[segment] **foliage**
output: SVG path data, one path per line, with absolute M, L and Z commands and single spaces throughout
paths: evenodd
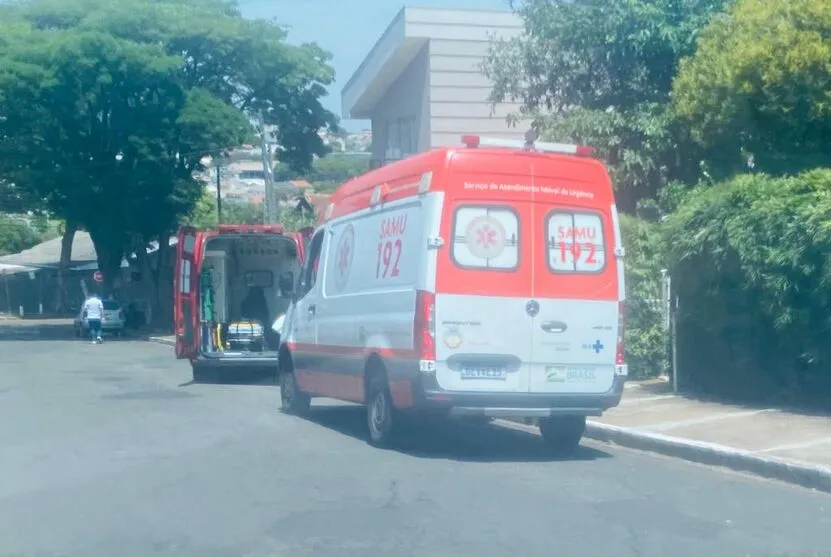
M 275 173 L 275 181 L 285 181 L 303 179 L 313 184 L 315 191 L 322 192 L 330 192 L 348 180 L 368 171 L 369 167 L 369 158 L 364 156 L 341 154 L 331 154 L 324 157 L 315 159 L 308 172 L 300 173 L 292 170 L 284 165 L 279 165 Z
M 264 220 L 264 205 L 241 201 L 224 201 L 222 205 L 222 223 L 245 224 L 262 224 Z M 183 223 L 201 229 L 215 229 L 218 224 L 215 194 L 206 192 L 196 205 L 191 213 L 183 219 Z M 316 219 L 316 215 L 308 215 L 295 209 L 290 206 L 282 205 L 278 206 L 278 223 L 282 224 L 287 231 L 296 231 L 307 226 L 314 226 Z
M 626 360 L 630 369 L 630 377 L 637 378 L 652 377 L 668 370 L 668 332 L 665 327 L 664 320 L 665 311 L 661 304 L 662 290 L 663 247 L 659 224 L 621 214 L 620 224 L 626 255 L 624 266 L 626 290 L 626 319 L 625 338 Z
M 262 224 L 264 219 L 264 205 L 243 201 L 233 201 L 223 200 L 222 207 L 222 219 L 224 223 L 245 224 Z M 215 193 L 205 192 L 189 215 L 185 215 L 181 223 L 201 229 L 215 229 L 218 224 L 216 201 Z
M 660 186 L 666 183 L 670 175 L 670 167 L 674 166 L 676 139 L 673 134 L 671 114 L 666 104 L 647 103 L 623 112 L 613 107 L 606 110 L 596 110 L 577 108 L 562 114 L 549 116 L 542 120 L 543 139 L 558 142 L 572 142 L 594 146 L 597 150 L 597 156 L 607 162 L 612 181 L 618 188 L 617 201 L 622 209 L 632 213 L 640 200 L 654 198 Z M 676 165 L 676 175 L 679 170 Z
M 787 2 L 769 2 L 762 0 L 741 0 L 731 7 L 726 16 L 714 19 L 702 32 L 697 52 L 682 63 L 674 85 L 675 108 L 685 126 L 689 127 L 696 142 L 723 154 L 711 163 L 714 170 L 724 176 L 751 167 L 759 171 L 776 174 L 791 173 L 814 167 L 831 165 L 829 142 L 831 135 L 831 4 L 826 0 L 795 0 Z
M 827 396 L 831 389 L 831 345 L 827 342 L 831 331 L 831 228 L 827 215 L 831 212 L 831 169 L 821 169 L 786 178 L 775 178 L 764 175 L 741 175 L 728 182 L 693 191 L 666 223 L 669 268 L 672 272 L 674 289 L 680 298 L 679 331 L 679 372 L 688 385 L 724 394 L 748 397 L 778 394 L 793 398 L 811 393 Z
M 287 231 L 295 232 L 307 227 L 315 227 L 318 215 L 312 212 L 297 210 L 292 207 L 283 206 L 278 209 L 277 221 L 282 224 Z
M 10 215 L 0 215 L 0 255 L 14 254 L 32 247 L 41 242 L 41 233 L 29 223 L 27 219 L 22 217 Z
M 686 137 L 674 124 L 669 104 L 672 80 L 679 60 L 693 52 L 698 29 L 723 6 L 725 0 L 525 0 L 512 2 L 525 25 L 525 33 L 516 38 L 496 42 L 483 69 L 494 81 L 492 100 L 498 103 L 507 100 L 522 103 L 521 116 L 535 118 L 543 125 L 545 139 L 592 143 L 609 162 L 619 191 L 618 205 L 624 210 L 633 211 L 638 201 L 645 197 L 654 197 L 658 189 L 670 179 L 695 180 L 699 168 L 687 164 L 690 159 Z
M 267 124 L 278 124 L 281 147 L 277 157 L 292 168 L 303 169 L 326 151 L 317 131 L 336 127 L 335 117 L 319 103 L 333 77 L 327 54 L 314 45 L 288 46 L 285 31 L 270 22 L 244 20 L 232 2 L 221 0 L 135 0 L 128 10 L 107 0 L 30 0 L 0 7 L 0 37 L 8 32 L 16 40 L 0 42 L 0 175 L 6 182 L 34 193 L 56 215 L 80 224 L 90 232 L 106 279 L 116 275 L 123 253 L 156 238 L 167 236 L 182 215 L 189 213 L 203 192 L 193 175 L 204 155 L 241 143 L 251 134 L 249 118 L 263 113 Z

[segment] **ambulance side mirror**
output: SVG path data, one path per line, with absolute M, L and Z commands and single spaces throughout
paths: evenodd
M 279 288 L 281 293 L 283 297 L 288 298 L 293 296 L 295 289 L 295 281 L 294 274 L 289 271 L 283 273 L 279 276 L 278 283 Z

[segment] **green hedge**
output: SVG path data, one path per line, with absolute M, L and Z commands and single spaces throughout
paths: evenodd
M 621 215 L 621 229 L 626 255 L 624 263 L 626 290 L 626 319 L 625 340 L 626 360 L 630 369 L 630 376 L 634 378 L 653 377 L 667 370 L 667 356 L 668 340 L 664 328 L 661 308 L 659 303 L 662 295 L 662 282 L 661 273 L 663 257 L 659 224 L 625 215 Z
M 831 394 L 831 226 L 831 169 L 822 169 L 787 178 L 773 178 L 763 175 L 742 175 L 730 181 L 693 191 L 663 225 L 667 248 L 667 262 L 673 278 L 673 288 L 680 298 L 678 321 L 679 386 L 718 394 L 758 400 L 769 398 L 800 400 Z

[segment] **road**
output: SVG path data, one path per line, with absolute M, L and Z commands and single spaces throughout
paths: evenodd
M 399 451 L 379 451 L 365 444 L 361 409 L 343 405 L 321 405 L 308 421 L 280 414 L 277 389 L 269 385 L 191 385 L 188 365 L 174 360 L 169 347 L 138 341 L 112 341 L 96 347 L 77 341 L 26 339 L 26 335 L 7 335 L 0 345 L 0 555 L 104 557 L 193 556 L 478 556 L 598 556 L 807 555 L 831 550 L 830 496 L 780 484 L 600 444 L 585 443 L 576 458 L 566 461 L 550 460 L 537 436 L 496 426 L 424 428 Z

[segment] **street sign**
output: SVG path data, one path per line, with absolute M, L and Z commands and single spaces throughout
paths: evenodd
M 98 283 L 102 283 L 103 281 L 103 274 L 99 271 L 95 271 L 93 275 L 93 280 Z

